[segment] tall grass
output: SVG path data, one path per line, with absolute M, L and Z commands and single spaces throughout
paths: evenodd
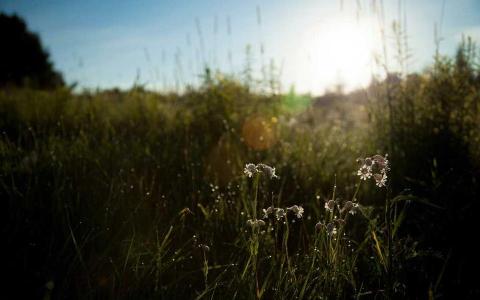
M 137 87 L 127 92 L 110 91 L 76 94 L 67 91 L 1 90 L 0 95 L 0 194 L 6 206 L 2 220 L 8 291 L 17 297 L 88 298 L 155 298 L 316 299 L 437 297 L 454 295 L 471 296 L 478 290 L 466 272 L 475 270 L 475 255 L 469 245 L 475 217 L 478 188 L 478 114 L 479 76 L 474 47 L 466 42 L 455 59 L 439 58 L 428 71 L 415 75 L 390 77 L 369 87 L 369 116 L 357 128 L 340 120 L 332 123 L 315 118 L 317 107 L 296 94 L 260 93 L 225 77 L 209 74 L 201 87 L 178 94 L 155 94 Z M 391 165 L 386 187 L 375 187 L 376 176 L 365 182 L 359 178 L 356 157 L 388 152 Z M 249 177 L 244 172 L 246 163 L 267 164 Z M 292 107 L 292 99 L 302 99 L 305 105 Z M 275 167 L 276 178 L 269 175 L 268 166 Z M 391 106 L 385 102 L 387 90 Z
M 373 84 L 369 91 L 372 96 L 371 114 L 373 121 L 372 136 L 378 148 L 390 152 L 393 164 L 392 179 L 392 192 L 416 196 L 417 201 L 410 203 L 403 233 L 416 240 L 427 251 L 416 254 L 423 257 L 410 266 L 412 271 L 410 285 L 414 286 L 431 284 L 433 291 L 442 286 L 446 297 L 471 297 L 473 283 L 471 275 L 478 269 L 479 263 L 469 244 L 475 225 L 475 212 L 478 206 L 477 200 L 479 192 L 479 129 L 480 77 L 478 59 L 478 50 L 472 40 L 464 39 L 453 58 L 437 56 L 433 65 L 421 74 L 410 74 L 406 76 L 390 75 L 385 82 Z M 387 96 L 391 99 L 389 108 L 384 100 Z M 422 270 L 420 276 L 417 270 Z
M 302 202 L 312 206 L 316 198 L 327 194 L 333 178 L 332 170 L 348 169 L 349 161 L 334 156 L 335 152 L 357 153 L 353 141 L 325 128 L 315 129 L 316 139 L 304 128 L 286 125 L 295 116 L 282 108 L 282 97 L 256 94 L 231 81 L 220 80 L 182 95 L 158 95 L 136 90 L 126 93 L 107 92 L 96 94 L 71 95 L 68 91 L 42 92 L 29 90 L 1 91 L 2 125 L 1 159 L 2 163 L 1 194 L 7 205 L 3 226 L 9 248 L 11 280 L 19 293 L 28 292 L 20 288 L 26 280 L 33 294 L 44 295 L 44 284 L 54 281 L 53 295 L 80 295 L 87 297 L 122 297 L 157 294 L 163 297 L 189 297 L 229 294 L 235 286 L 239 298 L 251 293 L 250 284 L 236 276 L 243 271 L 248 258 L 244 248 L 247 238 L 244 234 L 247 219 L 248 188 L 242 175 L 244 164 L 249 161 L 263 161 L 275 165 L 282 175 L 268 190 L 263 182 L 259 190 L 259 199 L 272 199 L 271 191 L 276 190 L 279 195 L 275 202 L 286 204 Z M 336 176 L 347 184 L 352 182 L 350 174 Z M 314 228 L 316 216 L 312 210 L 310 231 Z M 210 251 L 206 251 L 197 245 L 208 245 Z M 257 142 L 269 136 L 268 142 Z

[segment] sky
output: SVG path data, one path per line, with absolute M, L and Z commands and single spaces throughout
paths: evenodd
M 39 34 L 56 68 L 61 71 L 68 83 L 77 83 L 79 88 L 128 88 L 137 83 L 155 90 L 180 90 L 186 86 L 199 84 L 205 66 L 225 73 L 240 76 L 250 63 L 256 77 L 267 78 L 273 74 L 280 82 L 284 92 L 293 86 L 298 93 L 320 94 L 341 84 L 345 90 L 365 87 L 373 76 L 381 76 L 386 67 L 391 71 L 420 71 L 431 63 L 436 47 L 434 29 L 440 39 L 439 49 L 441 54 L 452 55 L 464 34 L 480 41 L 480 0 L 255 0 L 232 1 L 228 0 L 104 0 L 100 1 L 34 0 L 0 0 L 0 11 L 17 14 L 25 19 L 30 29 Z M 397 63 L 398 48 L 392 26 L 395 20 L 402 29 L 402 45 L 407 44 L 409 57 L 403 65 Z M 385 28 L 385 36 L 381 35 L 381 28 Z

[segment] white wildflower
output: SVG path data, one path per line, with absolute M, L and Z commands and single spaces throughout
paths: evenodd
M 257 165 L 257 169 L 258 171 L 263 173 L 267 175 L 270 179 L 275 178 L 279 178 L 275 173 L 275 168 L 262 163 L 261 163 Z
M 351 215 L 355 215 L 357 211 L 359 208 L 359 207 L 358 203 L 352 203 L 352 207 L 349 211 L 349 212 Z
M 374 178 L 378 187 L 382 187 L 386 186 L 387 177 L 386 173 L 383 173 L 379 174 L 374 174 Z
M 360 176 L 361 180 L 366 180 L 372 177 L 372 175 L 378 187 L 382 187 L 386 185 L 387 178 L 387 174 L 390 169 L 388 158 L 388 154 L 382 155 L 377 154 L 370 157 L 363 159 L 356 160 L 362 164 L 360 168 L 357 172 L 357 175 Z
M 275 178 L 279 178 L 275 173 L 275 168 L 262 163 L 256 165 L 252 163 L 249 163 L 245 165 L 244 174 L 248 177 L 253 177 L 253 175 L 259 173 L 263 173 L 267 175 L 270 179 Z
M 372 176 L 371 169 L 372 168 L 368 166 L 364 164 L 364 165 L 360 167 L 361 168 L 357 171 L 357 175 L 361 177 L 359 178 L 362 180 L 366 180 Z
M 303 207 L 302 206 L 294 205 L 286 209 L 289 211 L 292 211 L 296 216 L 298 219 L 302 218 L 304 211 Z
M 274 208 L 275 207 L 271 206 L 266 209 L 262 209 L 264 215 L 263 216 L 264 219 L 268 219 L 270 214 L 272 214 L 274 212 Z
M 253 175 L 254 174 L 258 172 L 257 166 L 256 165 L 252 163 L 247 163 L 244 170 L 244 174 L 248 176 L 246 177 L 252 177 Z
M 253 228 L 265 226 L 267 224 L 262 220 L 252 219 L 248 219 L 250 220 L 247 220 L 247 225 Z
M 280 208 L 276 208 L 275 211 L 275 215 L 277 220 L 281 220 L 286 214 L 284 209 Z

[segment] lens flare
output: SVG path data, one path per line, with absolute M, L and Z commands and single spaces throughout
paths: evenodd
M 242 129 L 242 136 L 244 141 L 246 145 L 255 150 L 264 150 L 268 149 L 275 144 L 276 140 L 276 136 L 274 128 L 276 122 L 271 122 L 277 119 L 271 119 L 269 120 L 265 118 L 256 116 L 248 119 L 244 122 Z

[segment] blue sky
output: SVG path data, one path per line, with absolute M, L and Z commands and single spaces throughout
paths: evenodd
M 366 85 L 372 73 L 380 75 L 381 71 L 373 62 L 371 52 L 381 54 L 381 41 L 378 30 L 378 14 L 372 10 L 372 4 L 381 0 L 301 0 L 225 1 L 215 0 L 191 1 L 116 0 L 91 1 L 1 0 L 0 11 L 15 13 L 25 18 L 31 30 L 39 33 L 57 69 L 61 71 L 69 83 L 78 82 L 79 86 L 88 88 L 129 87 L 137 80 L 151 89 L 169 89 L 197 83 L 204 64 L 227 73 L 240 73 L 246 63 L 245 47 L 251 44 L 251 58 L 258 75 L 262 66 L 267 66 L 272 59 L 278 68 L 282 85 L 285 91 L 293 84 L 298 92 L 321 93 L 334 84 L 342 83 L 349 89 Z M 406 21 L 409 48 L 412 56 L 408 64 L 408 70 L 417 71 L 428 65 L 434 52 L 434 23 L 441 29 L 441 53 L 452 54 L 464 33 L 480 41 L 480 0 L 392 0 L 383 0 L 387 29 L 400 13 L 402 22 Z M 387 30 L 388 66 L 393 70 L 398 67 L 393 59 L 394 53 L 392 31 Z M 442 20 L 442 5 L 444 1 L 444 15 Z

